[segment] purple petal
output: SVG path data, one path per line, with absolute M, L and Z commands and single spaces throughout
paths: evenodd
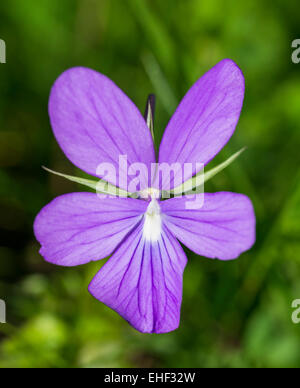
M 100 199 L 95 193 L 74 193 L 61 196 L 55 199 L 41 210 L 37 216 L 34 223 L 34 233 L 41 246 L 40 252 L 46 261 L 59 265 L 66 266 L 74 266 L 98 260 L 109 256 L 126 236 L 141 220 L 145 211 L 147 206 L 146 202 L 133 199 L 122 198 L 112 198 Z
M 220 62 L 197 81 L 188 92 L 183 99 L 171 119 L 165 131 L 161 144 L 159 154 L 159 162 L 176 163 L 184 164 L 185 163 L 193 163 L 193 170 L 191 174 L 185 177 L 185 181 L 197 173 L 201 168 L 196 166 L 196 163 L 202 163 L 205 165 L 221 150 L 231 137 L 237 124 L 242 106 L 244 94 L 244 78 L 242 72 L 232 60 L 226 59 Z M 170 187 L 177 186 L 183 182 L 181 176 L 177 173 Z
M 119 172 L 119 155 L 127 155 L 128 164 L 143 162 L 149 169 L 150 163 L 155 162 L 155 154 L 151 134 L 142 116 L 132 101 L 107 77 L 95 71 L 85 68 L 72 68 L 61 75 L 55 83 L 52 89 L 49 102 L 49 111 L 51 123 L 55 136 L 60 146 L 66 155 L 75 165 L 89 174 L 101 177 L 126 190 L 128 185 L 119 175 L 123 173 L 127 175 L 123 166 Z M 96 172 L 99 163 L 111 163 L 116 170 L 116 175 L 112 172 L 104 173 Z M 142 182 L 145 188 L 147 183 Z
M 168 231 L 163 231 L 161 239 L 157 242 L 151 244 L 142 238 L 142 224 L 126 239 L 115 253 L 94 278 L 89 287 L 90 294 L 123 316 L 133 327 L 142 332 L 153 333 L 164 333 L 174 330 L 179 326 L 182 295 L 182 277 L 186 262 L 186 257 L 179 243 Z
M 182 243 L 195 252 L 200 255 L 212 258 L 217 258 L 223 260 L 235 259 L 243 252 L 251 248 L 255 241 L 255 216 L 252 204 L 248 197 L 238 194 L 227 192 L 219 192 L 214 194 L 204 193 L 204 204 L 202 208 L 198 210 L 186 210 L 186 200 L 191 197 L 174 198 L 161 203 L 161 208 L 165 215 L 164 221 L 165 225 Z

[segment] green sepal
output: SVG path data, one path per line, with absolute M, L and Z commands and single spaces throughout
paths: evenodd
M 155 95 L 151 94 L 148 97 L 146 105 L 145 113 L 144 117 L 148 127 L 150 130 L 152 137 L 154 145 L 155 143 L 154 128 L 154 124 L 155 104 Z
M 241 153 L 245 151 L 246 147 L 244 147 L 226 160 L 217 166 L 213 168 L 207 172 L 203 173 L 203 170 L 179 186 L 170 191 L 169 193 L 175 196 L 186 194 L 195 194 L 203 192 L 203 184 L 212 178 L 227 167 L 237 159 L 241 154 Z M 190 189 L 185 190 L 186 186 Z
M 96 191 L 97 193 L 102 194 L 121 197 L 135 197 L 135 193 L 130 193 L 115 186 L 106 181 L 100 179 L 97 181 L 79 177 L 68 175 L 54 171 L 50 169 L 43 166 L 42 166 L 46 171 L 58 176 L 62 177 L 73 182 L 83 185 L 92 189 Z

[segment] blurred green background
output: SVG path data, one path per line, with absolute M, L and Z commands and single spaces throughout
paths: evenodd
M 173 0 L 5 0 L 0 3 L 0 37 L 7 43 L 7 63 L 0 65 L 0 298 L 6 300 L 8 325 L 0 324 L 0 367 L 300 367 L 300 325 L 291 323 L 292 301 L 300 296 L 300 66 L 291 62 L 291 41 L 300 37 L 299 3 L 295 0 L 228 1 Z M 87 291 L 89 281 L 103 263 L 93 263 L 77 268 L 61 268 L 45 263 L 38 253 L 39 247 L 33 236 L 32 225 L 35 215 L 49 201 L 60 194 L 85 189 L 42 171 L 41 165 L 74 175 L 79 173 L 66 158 L 55 142 L 48 120 L 47 107 L 49 92 L 54 80 L 67 68 L 80 65 L 96 69 L 113 79 L 136 103 L 143 112 L 148 93 L 155 92 L 157 96 L 156 133 L 159 140 L 175 107 L 189 87 L 206 71 L 226 56 L 235 60 L 244 72 L 246 83 L 245 103 L 237 130 L 230 142 L 211 164 L 217 164 L 245 145 L 249 148 L 238 160 L 206 185 L 206 191 L 231 190 L 249 195 L 254 202 L 257 218 L 257 242 L 253 249 L 232 262 L 212 261 L 187 251 L 189 263 L 185 272 L 181 324 L 177 332 L 161 335 L 139 334 L 114 312 L 92 298 Z

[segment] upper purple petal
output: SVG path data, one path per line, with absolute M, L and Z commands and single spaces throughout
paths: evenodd
M 126 155 L 129 165 L 138 162 L 143 162 L 149 169 L 150 163 L 155 162 L 155 153 L 151 134 L 140 112 L 131 100 L 107 77 L 95 71 L 85 68 L 73 68 L 63 73 L 57 80 L 52 89 L 49 102 L 49 111 L 51 123 L 55 136 L 60 146 L 66 155 L 75 165 L 89 174 L 101 177 L 96 171 L 99 163 L 110 163 L 116 168 L 116 177 L 110 172 L 103 177 L 109 182 L 126 190 L 127 188 L 126 182 L 121 179 L 118 163 L 120 155 Z M 146 188 L 147 182 L 141 182 Z M 142 177 L 145 181 L 147 177 Z
M 41 245 L 40 253 L 47 261 L 58 265 L 67 266 L 74 266 L 105 258 L 111 254 L 127 235 L 141 220 L 145 211 L 147 206 L 146 202 L 134 199 L 120 198 L 99 198 L 95 193 L 73 193 L 58 197 L 43 208 L 37 216 L 34 223 L 34 232 L 37 239 Z
M 196 167 L 196 163 L 202 163 L 205 165 L 221 150 L 231 137 L 237 124 L 243 103 L 244 93 L 244 78 L 242 72 L 232 60 L 226 59 L 220 62 L 198 80 L 187 93 L 181 102 L 171 119 L 166 129 L 160 146 L 159 155 L 159 162 L 178 163 L 182 166 L 185 163 L 193 163 L 193 169 L 191 175 L 185 177 L 185 181 L 197 173 L 201 169 Z M 175 177 L 171 188 L 183 183 L 179 172 Z
M 144 240 L 142 234 L 142 225 L 135 229 L 98 273 L 89 286 L 90 294 L 116 311 L 128 321 L 133 327 L 142 332 L 153 333 L 164 333 L 174 330 L 178 327 L 180 319 L 180 311 L 182 296 L 182 277 L 186 262 L 186 257 L 179 243 L 168 231 L 163 231 L 161 239 L 154 243 L 150 243 Z
M 161 203 L 161 208 L 164 214 L 164 224 L 182 243 L 195 252 L 200 255 L 212 258 L 217 258 L 223 260 L 235 259 L 243 252 L 251 248 L 255 241 L 255 215 L 251 201 L 245 195 L 227 192 L 212 193 L 204 193 L 204 204 L 202 208 L 198 210 L 186 210 L 186 201 L 192 197 L 172 198 Z

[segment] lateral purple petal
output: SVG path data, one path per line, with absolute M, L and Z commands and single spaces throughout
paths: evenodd
M 34 223 L 34 233 L 41 246 L 40 254 L 44 257 L 46 261 L 63 266 L 75 266 L 102 259 L 110 255 L 127 235 L 141 220 L 146 209 L 146 202 L 134 199 L 120 198 L 99 198 L 95 193 L 73 193 L 58 197 L 43 208 L 37 216 Z
M 164 222 L 166 227 L 185 245 L 197 254 L 211 258 L 217 258 L 223 260 L 228 260 L 237 258 L 241 253 L 251 248 L 255 241 L 255 216 L 252 204 L 248 197 L 241 194 L 226 192 L 219 192 L 214 194 L 204 193 L 204 204 L 202 208 L 198 210 L 186 210 L 186 201 L 191 199 L 192 197 L 173 198 L 161 203 L 161 208 L 165 215 Z
M 159 162 L 174 163 L 193 163 L 192 173 L 185 177 L 185 181 L 197 173 L 201 168 L 196 166 L 196 163 L 202 163 L 205 165 L 221 150 L 231 137 L 237 124 L 243 103 L 244 93 L 244 78 L 242 72 L 232 60 L 226 59 L 220 62 L 198 80 L 187 93 L 181 102 L 171 119 L 166 129 L 160 146 L 159 157 Z M 182 183 L 179 167 L 171 188 Z
M 72 163 L 89 174 L 102 178 L 126 190 L 126 171 L 123 165 L 119 172 L 119 155 L 126 155 L 129 165 L 143 162 L 149 168 L 151 162 L 155 162 L 155 155 L 151 133 L 138 109 L 130 99 L 107 77 L 93 70 L 79 67 L 68 70 L 59 77 L 52 88 L 49 103 L 49 115 L 54 134 L 61 148 Z M 110 169 L 106 172 L 96 172 L 100 163 L 110 163 L 115 168 L 116 174 Z M 146 183 L 142 181 L 142 186 L 147 187 Z M 146 175 L 140 178 L 146 180 Z
M 145 241 L 142 236 L 142 224 L 139 228 L 135 229 L 98 273 L 89 286 L 90 293 L 96 298 L 117 312 L 135 328 L 141 332 L 150 333 L 164 333 L 174 330 L 179 326 L 182 295 L 182 278 L 187 259 L 179 243 L 168 231 L 163 231 L 161 240 L 152 244 Z

